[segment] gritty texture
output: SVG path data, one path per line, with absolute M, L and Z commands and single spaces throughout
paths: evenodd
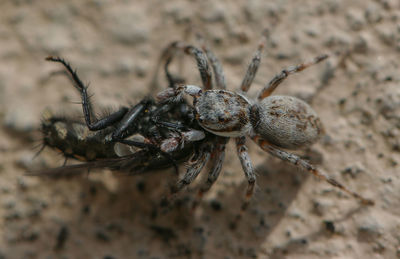
M 151 0 L 147 1 L 48 1 L 15 0 L 1 1 L 0 32 L 0 258 L 400 258 L 400 178 L 399 174 L 400 150 L 400 3 L 396 0 L 346 0 L 267 1 L 260 0 L 218 1 Z M 67 78 L 62 75 L 50 75 L 62 69 L 56 64 L 43 61 L 47 55 L 60 55 L 69 60 L 78 71 L 84 82 L 91 82 L 89 91 L 96 94 L 92 100 L 98 107 L 109 108 L 136 103 L 148 94 L 154 95 L 168 85 L 165 78 L 160 76 L 158 88 L 154 87 L 152 75 L 162 50 L 171 42 L 177 40 L 195 41 L 195 37 L 187 30 L 189 22 L 204 34 L 212 51 L 222 60 L 228 90 L 237 90 L 260 39 L 261 32 L 268 27 L 271 38 L 266 44 L 260 67 L 249 94 L 252 98 L 272 78 L 284 68 L 325 53 L 331 55 L 327 61 L 288 78 L 273 94 L 296 96 L 310 103 L 325 126 L 326 135 L 309 150 L 296 152 L 350 188 L 376 202 L 375 207 L 363 207 L 355 200 L 324 182 L 319 181 L 285 162 L 270 156 L 248 140 L 249 152 L 257 173 L 257 183 L 254 196 L 236 229 L 231 229 L 229 223 L 238 213 L 247 186 L 232 140 L 229 144 L 220 177 L 193 213 L 185 206 L 195 197 L 198 181 L 179 194 L 179 204 L 165 213 L 157 209 L 162 198 L 176 179 L 173 170 L 138 176 L 113 175 L 105 171 L 68 179 L 53 180 L 23 176 L 26 169 L 61 166 L 64 159 L 48 148 L 33 160 L 34 146 L 41 143 L 39 130 L 41 114 L 46 108 L 63 113 L 81 114 L 80 97 Z M 202 85 L 194 60 L 186 56 L 182 62 L 175 60 L 173 71 L 191 84 Z

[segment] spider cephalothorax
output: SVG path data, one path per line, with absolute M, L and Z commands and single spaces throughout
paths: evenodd
M 237 137 L 245 135 L 248 133 L 251 127 L 250 120 L 250 101 L 244 96 L 237 93 L 225 90 L 209 90 L 204 92 L 199 92 L 199 94 L 194 96 L 194 100 L 193 102 L 196 113 L 196 118 L 201 126 L 208 131 L 220 136 L 229 137 Z M 197 88 L 194 86 L 188 86 L 186 87 Z

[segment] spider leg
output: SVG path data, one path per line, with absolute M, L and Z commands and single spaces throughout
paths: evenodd
M 185 80 L 182 78 L 175 76 L 172 75 L 169 70 L 169 67 L 172 61 L 174 56 L 175 56 L 178 49 L 177 50 L 177 46 L 181 43 L 177 42 L 173 42 L 170 46 L 171 47 L 167 47 L 167 48 L 164 59 L 165 59 L 164 70 L 166 76 L 169 83 L 169 87 L 172 88 L 173 88 L 178 84 L 184 83 Z
M 246 147 L 245 145 L 246 137 L 237 137 L 236 140 L 237 151 L 242 167 L 248 182 L 248 186 L 246 191 L 245 200 L 243 204 L 242 203 L 241 213 L 243 213 L 247 208 L 254 191 L 255 181 L 256 181 L 256 177 L 252 163 Z
M 196 61 L 204 88 L 207 90 L 212 88 L 212 75 L 211 70 L 208 63 L 207 58 L 203 51 L 195 47 L 182 42 L 174 42 L 168 46 L 164 51 L 165 55 L 164 60 L 166 60 L 165 69 L 167 77 L 171 84 L 172 77 L 169 72 L 168 67 L 173 58 L 176 54 L 178 50 L 182 51 L 186 54 L 190 55 L 194 57 Z
M 191 158 L 188 162 L 187 167 L 188 167 L 186 172 L 182 179 L 178 181 L 178 182 L 175 187 L 172 188 L 171 192 L 172 194 L 176 193 L 180 191 L 186 186 L 193 182 L 193 181 L 199 174 L 205 165 L 208 161 L 210 157 L 210 150 L 213 146 L 210 144 L 205 144 L 200 150 L 198 154 Z
M 205 90 L 208 90 L 212 88 L 212 75 L 211 70 L 208 64 L 207 58 L 203 51 L 193 46 L 189 45 L 184 47 L 184 52 L 191 55 L 195 57 L 202 81 Z
M 350 190 L 330 176 L 319 170 L 314 166 L 302 159 L 298 156 L 285 151 L 271 145 L 266 141 L 256 136 L 251 136 L 254 141 L 265 151 L 274 156 L 291 163 L 295 165 L 312 174 L 318 178 L 323 180 L 347 193 L 353 197 L 357 199 L 364 205 L 374 205 L 374 201 L 364 198 L 357 193 Z
M 267 37 L 267 32 L 264 32 L 262 38 L 254 55 L 251 62 L 248 67 L 247 71 L 243 80 L 241 84 L 240 88 L 243 92 L 247 92 L 249 89 L 254 79 L 260 64 L 261 60 L 262 52 L 266 43 Z
M 175 44 L 177 44 L 177 42 L 173 42 L 165 48 L 162 52 L 158 60 L 155 71 L 154 71 L 152 80 L 150 84 L 151 87 L 153 91 L 157 91 L 156 90 L 158 86 L 158 77 L 160 69 L 163 63 L 164 63 L 164 70 L 166 74 L 167 79 L 169 83 L 169 87 L 174 87 L 174 83 L 173 77 L 169 72 L 168 67 L 176 50 Z
M 218 143 L 215 146 L 211 153 L 211 159 L 213 159 L 212 163 L 212 167 L 210 168 L 206 182 L 203 185 L 199 190 L 196 198 L 192 205 L 192 211 L 194 211 L 200 202 L 203 196 L 206 192 L 210 190 L 210 189 L 217 179 L 218 178 L 221 171 L 223 162 L 225 157 L 225 148 L 227 141 L 228 143 L 229 138 L 228 138 L 221 137 L 217 139 Z
M 245 198 L 242 204 L 240 212 L 230 224 L 231 229 L 235 229 L 242 216 L 246 210 L 250 202 L 252 196 L 254 192 L 256 177 L 252 163 L 246 147 L 245 145 L 246 137 L 242 136 L 244 137 L 239 137 L 235 138 L 236 142 L 237 152 L 244 172 L 248 182 L 247 190 L 246 191 Z
M 198 42 L 199 42 L 202 49 L 205 53 L 207 57 L 210 62 L 212 69 L 213 70 L 215 79 L 216 87 L 220 89 L 226 89 L 226 83 L 224 74 L 223 69 L 221 63 L 214 53 L 212 52 L 202 34 L 198 32 L 196 32 L 196 37 Z
M 182 179 L 177 182 L 176 185 L 171 188 L 169 195 L 162 200 L 160 205 L 163 207 L 168 206 L 177 198 L 177 193 L 183 189 L 186 186 L 193 182 L 194 180 L 199 174 L 205 165 L 208 161 L 210 157 L 210 151 L 212 147 L 210 143 L 206 143 L 200 147 L 198 153 L 193 156 L 187 163 L 187 170 Z
M 321 55 L 316 57 L 312 60 L 308 62 L 302 63 L 298 65 L 289 67 L 285 69 L 282 70 L 279 74 L 275 75 L 273 79 L 262 89 L 257 98 L 259 102 L 260 101 L 265 98 L 269 96 L 290 74 L 293 74 L 301 71 L 328 58 L 328 55 Z
M 45 59 L 48 61 L 57 62 L 62 64 L 70 74 L 73 81 L 75 83 L 75 87 L 80 91 L 82 100 L 82 106 L 85 119 L 87 125 L 90 130 L 95 131 L 103 129 L 109 126 L 122 119 L 123 116 L 127 113 L 128 109 L 125 107 L 120 108 L 119 110 L 99 120 L 95 117 L 87 90 L 89 88 L 84 85 L 78 76 L 76 72 L 72 68 L 69 63 L 68 63 L 63 59 L 59 57 L 54 57 L 50 56 Z M 91 121 L 93 117 L 94 122 Z

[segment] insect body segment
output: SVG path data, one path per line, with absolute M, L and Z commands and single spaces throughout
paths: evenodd
M 107 135 L 111 134 L 111 129 L 107 130 L 94 132 L 89 130 L 85 124 L 62 117 L 51 116 L 43 119 L 42 124 L 43 144 L 52 148 L 58 149 L 66 157 L 72 157 L 84 161 L 92 161 L 97 159 L 110 158 L 114 158 L 118 157 L 114 149 L 115 143 L 107 140 Z

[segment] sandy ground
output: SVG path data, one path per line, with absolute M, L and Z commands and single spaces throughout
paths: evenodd
M 399 169 L 400 155 L 400 3 L 396 0 L 387 0 L 227 1 L 104 1 L 49 1 L 16 0 L 0 2 L 0 122 L 0 258 L 346 258 L 400 258 L 400 184 Z M 326 128 L 326 136 L 309 150 L 297 152 L 352 189 L 376 202 L 375 207 L 363 207 L 357 201 L 333 187 L 284 162 L 270 157 L 249 141 L 250 152 L 258 174 L 257 191 L 239 226 L 233 230 L 228 226 L 239 210 L 246 183 L 231 142 L 221 177 L 193 215 L 184 205 L 162 215 L 154 215 L 154 209 L 175 179 L 172 172 L 167 171 L 135 177 L 116 177 L 107 171 L 67 180 L 52 180 L 23 176 L 26 170 L 33 167 L 57 167 L 64 159 L 48 148 L 32 161 L 40 137 L 39 130 L 41 114 L 46 108 L 67 113 L 80 111 L 78 95 L 65 77 L 49 75 L 61 67 L 43 60 L 49 54 L 63 56 L 71 62 L 85 82 L 90 82 L 97 107 L 116 107 L 120 104 L 134 103 L 147 94 L 154 94 L 160 89 L 150 89 L 149 85 L 161 50 L 171 41 L 184 39 L 194 43 L 193 36 L 186 31 L 190 22 L 206 35 L 214 51 L 223 62 L 229 89 L 237 89 L 264 28 L 272 32 L 256 79 L 250 92 L 251 97 L 281 69 L 324 53 L 332 55 L 328 61 L 291 77 L 280 86 L 276 93 L 296 96 L 309 101 L 320 116 Z M 191 83 L 200 84 L 194 61 L 185 58 L 185 66 L 181 72 Z M 196 188 L 196 183 L 180 195 L 183 201 L 192 199 Z M 166 80 L 160 77 L 160 85 Z

